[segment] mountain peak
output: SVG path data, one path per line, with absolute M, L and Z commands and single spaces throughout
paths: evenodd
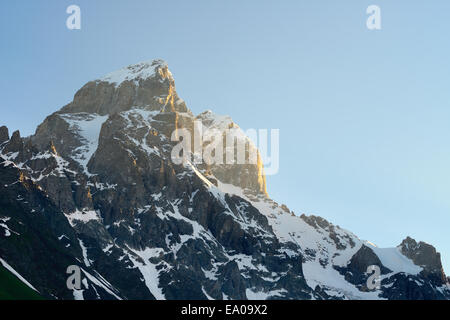
M 78 113 L 82 112 L 91 113 L 95 113 L 101 115 L 108 115 L 138 107 L 154 111 L 161 110 L 184 112 L 188 111 L 185 104 L 179 99 L 175 89 L 175 81 L 165 61 L 160 59 L 156 59 L 131 65 L 110 73 L 99 79 L 89 82 L 80 89 L 75 95 L 73 101 L 59 111 L 61 113 Z
M 146 61 L 131 65 L 110 73 L 102 77 L 97 81 L 112 83 L 119 87 L 124 81 L 133 81 L 146 80 L 155 76 L 159 75 L 163 78 L 167 78 L 172 79 L 172 74 L 168 69 L 168 65 L 164 60 L 160 59 L 153 59 L 155 60 Z
M 0 144 L 2 144 L 4 142 L 9 140 L 9 131 L 7 127 L 5 126 L 1 126 L 0 129 Z

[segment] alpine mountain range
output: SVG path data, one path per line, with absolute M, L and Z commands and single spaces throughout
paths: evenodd
M 262 163 L 250 164 L 175 164 L 170 157 L 175 143 L 171 139 L 172 132 L 181 128 L 193 129 L 194 121 L 200 121 L 205 128 L 224 131 L 230 128 L 241 129 L 227 116 L 220 116 L 208 111 L 195 116 L 177 94 L 174 79 L 165 62 L 160 59 L 129 66 L 86 84 L 75 95 L 73 101 L 48 117 L 38 126 L 34 135 L 22 138 L 18 131 L 11 134 L 5 126 L 0 128 L 0 264 L 45 299 L 280 299 L 450 299 L 450 285 L 442 267 L 440 255 L 433 246 L 408 237 L 395 248 L 379 248 L 318 216 L 298 216 L 269 197 Z M 83 280 L 80 288 L 68 289 L 68 266 L 80 266 Z M 379 265 L 381 283 L 377 289 L 367 288 L 368 266 Z M 257 148 L 241 130 L 238 137 L 252 148 Z

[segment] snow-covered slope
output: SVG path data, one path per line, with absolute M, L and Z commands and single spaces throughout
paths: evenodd
M 153 60 L 139 63 L 134 65 L 131 65 L 116 71 L 108 74 L 98 80 L 111 83 L 118 87 L 126 81 L 130 81 L 138 85 L 140 80 L 146 80 L 153 77 L 158 73 L 167 68 L 167 63 L 162 60 Z M 172 77 L 172 74 L 168 71 L 168 76 Z
M 300 254 L 304 257 L 303 270 L 306 281 L 311 288 L 318 286 L 322 287 L 329 295 L 337 298 L 356 299 L 379 299 L 382 292 L 378 290 L 371 292 L 365 292 L 360 290 L 353 284 L 347 281 L 344 276 L 335 267 L 345 267 L 349 264 L 351 259 L 363 245 L 369 246 L 378 257 L 383 265 L 392 271 L 384 278 L 400 273 L 414 275 L 418 275 L 423 269 L 401 253 L 398 248 L 378 248 L 369 242 L 361 240 L 351 232 L 332 225 L 320 218 L 317 219 L 323 222 L 322 226 L 318 224 L 311 225 L 307 222 L 311 217 L 303 217 L 296 216 L 287 209 L 280 206 L 272 200 L 264 197 L 256 197 L 249 195 L 241 188 L 227 184 L 219 183 L 219 188 L 222 192 L 236 195 L 247 200 L 263 214 L 267 217 L 275 233 L 280 241 L 294 243 L 299 246 L 291 254 Z M 311 222 L 317 218 L 313 216 Z

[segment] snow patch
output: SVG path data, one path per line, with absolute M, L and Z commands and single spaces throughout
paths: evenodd
M 12 234 L 13 233 L 16 235 L 20 235 L 20 234 L 10 229 L 6 223 L 6 222 L 10 220 L 10 218 L 8 217 L 6 218 L 0 218 L 0 228 L 1 226 L 4 230 L 4 236 L 6 237 L 10 237 Z
M 98 147 L 98 142 L 102 124 L 107 120 L 108 116 L 101 116 L 97 114 L 79 113 L 74 114 L 60 114 L 59 116 L 69 124 L 71 131 L 75 133 L 80 137 L 80 141 L 83 145 L 75 149 L 72 155 L 72 159 L 80 164 L 87 176 L 92 176 L 87 169 L 87 165 L 89 161 L 94 154 Z
M 246 295 L 249 300 L 266 300 L 271 297 L 278 296 L 282 297 L 284 293 L 288 293 L 287 292 L 285 289 L 269 291 L 270 292 L 257 292 L 250 289 L 246 289 Z
M 64 213 L 72 227 L 74 227 L 75 226 L 77 222 L 86 223 L 90 221 L 97 221 L 101 222 L 102 220 L 98 211 L 86 209 L 78 210 L 77 208 L 75 212 L 69 213 L 68 214 Z
M 128 250 L 138 256 L 143 262 L 138 261 L 138 259 L 132 254 L 128 254 L 128 256 L 135 267 L 139 269 L 144 278 L 146 285 L 154 297 L 158 300 L 165 300 L 165 297 L 159 284 L 159 272 L 156 268 L 156 265 L 150 262 L 151 258 L 159 256 L 159 254 L 163 252 L 163 248 L 147 248 L 141 251 L 135 250 L 129 248 Z
M 118 296 L 118 295 L 113 292 L 113 288 L 111 284 L 104 279 L 101 275 L 97 273 L 97 276 L 100 277 L 100 280 L 98 279 L 82 268 L 81 269 L 86 276 L 89 280 L 90 281 L 97 286 L 102 288 L 108 293 L 116 298 L 116 299 L 121 300 L 123 299 Z
M 369 246 L 379 258 L 383 266 L 387 267 L 389 269 L 395 273 L 401 273 L 401 272 L 413 275 L 418 275 L 423 269 L 423 268 L 414 264 L 414 262 L 401 253 L 400 248 L 379 248 L 375 246 Z
M 5 268 L 16 276 L 20 280 L 29 287 L 35 291 L 39 293 L 40 292 L 36 289 L 24 278 L 16 271 L 4 260 L 0 258 L 0 262 L 3 266 Z
M 82 240 L 79 239 L 79 244 L 81 248 L 83 257 L 84 263 L 87 267 L 89 267 L 91 266 L 91 262 L 88 258 L 87 251 L 87 249 L 84 244 Z
M 135 85 L 139 85 L 139 80 L 146 80 L 153 77 L 157 74 L 159 68 L 168 68 L 167 63 L 162 60 L 155 60 L 151 61 L 143 62 L 137 64 L 131 65 L 121 69 L 108 74 L 98 80 L 101 81 L 111 83 L 118 87 L 125 81 L 133 81 Z M 168 70 L 168 76 L 172 78 L 172 74 Z

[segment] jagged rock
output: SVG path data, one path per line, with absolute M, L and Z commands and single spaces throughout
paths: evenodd
M 330 223 L 325 219 L 324 218 L 312 215 L 310 216 L 306 216 L 304 213 L 303 215 L 302 213 L 301 218 L 310 225 L 315 228 L 320 228 L 324 229 L 330 227 Z
M 424 276 L 438 285 L 446 284 L 446 276 L 443 270 L 441 260 L 441 256 L 432 245 L 422 242 L 417 243 L 413 238 L 407 237 L 399 246 L 403 254 L 412 260 L 415 264 L 424 268 L 422 272 Z
M 230 184 L 241 187 L 253 193 L 267 195 L 266 179 L 261 158 L 256 148 L 253 143 L 232 120 L 229 116 L 218 116 L 209 110 L 198 115 L 195 119 L 203 124 L 205 130 L 217 130 L 223 133 L 224 148 L 223 149 L 224 159 L 222 164 L 215 164 L 211 165 L 203 164 L 199 164 L 198 167 L 207 172 L 211 172 L 211 174 L 223 183 Z M 237 139 L 243 142 L 241 143 L 246 146 L 245 160 L 249 164 L 244 164 L 236 165 L 227 163 L 226 152 L 226 129 L 236 129 Z M 256 153 L 256 163 L 250 163 L 250 149 Z M 234 148 L 234 161 L 238 162 L 238 143 Z M 209 143 L 204 143 L 205 148 Z
M 1 144 L 9 140 L 9 132 L 7 127 L 5 126 L 1 126 L 0 129 L 0 144 Z
M 20 131 L 16 130 L 12 135 L 11 138 L 8 142 L 4 147 L 3 152 L 6 153 L 14 153 L 19 152 L 23 150 L 23 141 L 20 135 Z
M 439 300 L 450 299 L 446 295 L 444 287 L 437 287 L 432 284 L 432 282 L 424 281 L 423 278 L 402 273 L 398 273 L 387 279 L 382 281 L 383 286 L 385 289 L 381 296 L 388 299 L 395 300 Z
M 338 237 L 336 229 L 340 230 L 339 226 L 335 226 L 327 221 L 327 220 L 321 217 L 315 216 L 314 215 L 308 216 L 303 214 L 299 217 L 313 227 L 317 229 L 322 229 L 328 232 L 329 236 L 334 242 L 337 248 L 342 250 L 347 248 L 346 244 L 342 240 L 342 239 Z M 351 236 L 344 235 L 346 241 L 348 241 L 351 248 L 354 248 L 355 244 Z M 286 212 L 290 212 L 289 210 Z

